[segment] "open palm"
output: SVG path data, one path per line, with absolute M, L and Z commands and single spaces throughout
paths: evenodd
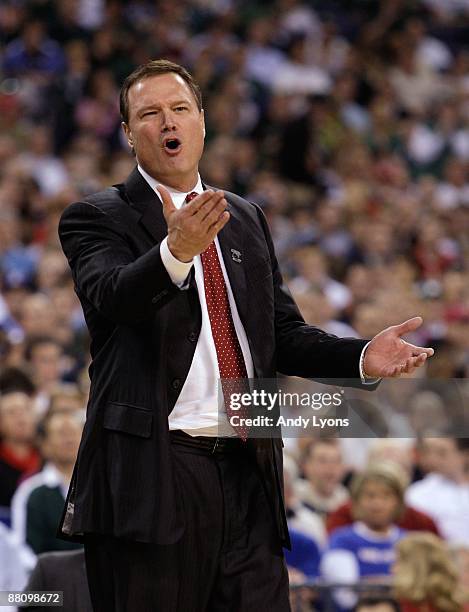
M 382 331 L 373 338 L 366 349 L 364 363 L 364 369 L 367 376 L 372 377 L 397 377 L 403 374 L 409 374 L 425 363 L 426 359 L 434 354 L 433 349 L 416 346 L 405 341 L 400 337 L 417 329 L 422 323 L 422 317 L 415 317 L 397 325 L 389 327 Z

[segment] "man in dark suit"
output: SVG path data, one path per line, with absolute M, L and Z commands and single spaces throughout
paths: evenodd
M 59 232 L 91 335 L 91 387 L 85 428 L 60 527 L 61 536 L 83 540 L 92 601 L 96 611 L 141 611 L 268 610 L 272 612 L 289 610 L 287 576 L 281 547 L 289 543 L 282 498 L 282 443 L 280 439 L 254 439 L 244 427 L 230 424 L 233 413 L 229 401 L 218 410 L 217 379 L 274 378 L 278 372 L 306 377 L 396 376 L 420 366 L 433 351 L 407 344 L 399 337 L 422 323 L 419 317 L 383 331 L 370 342 L 337 338 L 305 324 L 281 277 L 268 228 L 261 209 L 237 196 L 203 186 L 198 171 L 205 133 L 200 88 L 182 67 L 159 59 L 137 69 L 126 80 L 120 93 L 123 128 L 138 165 L 125 182 L 73 204 L 62 215 Z

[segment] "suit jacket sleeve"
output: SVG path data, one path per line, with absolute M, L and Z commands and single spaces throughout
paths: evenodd
M 119 220 L 92 203 L 78 202 L 69 206 L 62 215 L 59 225 L 59 235 L 62 246 L 69 263 L 77 290 L 93 305 L 100 314 L 116 323 L 130 324 L 150 318 L 154 312 L 172 298 L 179 290 L 169 276 L 160 256 L 160 242 L 142 256 L 136 257 L 126 236 L 126 229 Z
M 361 352 L 368 341 L 351 338 L 340 338 L 311 325 L 306 324 L 282 277 L 276 257 L 272 240 L 265 217 L 261 209 L 256 205 L 267 243 L 271 260 L 275 297 L 275 329 L 277 370 L 283 374 L 308 378 L 323 379 L 329 378 L 352 379 L 360 379 L 359 365 Z

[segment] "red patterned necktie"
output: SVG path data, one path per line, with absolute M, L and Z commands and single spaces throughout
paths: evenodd
M 244 420 L 248 415 L 247 408 L 242 405 L 239 410 L 233 410 L 231 406 L 231 393 L 241 393 L 248 390 L 246 383 L 247 371 L 232 317 L 227 290 L 214 240 L 205 251 L 201 254 L 206 302 L 216 351 L 224 398 L 225 408 L 228 418 L 237 415 Z M 245 442 L 248 436 L 248 428 L 244 425 L 236 426 L 232 425 L 239 437 Z M 186 197 L 186 202 L 189 202 L 197 196 L 196 192 L 191 192 Z

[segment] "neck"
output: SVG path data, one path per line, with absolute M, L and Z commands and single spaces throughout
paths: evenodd
M 391 528 L 390 526 L 375 526 L 367 525 L 368 529 L 373 532 L 380 535 L 387 535 L 389 532 Z
M 149 169 L 146 168 L 138 162 L 141 168 L 157 182 L 176 191 L 185 192 L 183 193 L 189 192 L 194 189 L 198 181 L 198 168 L 196 168 L 190 173 L 176 176 L 172 175 L 165 175 L 153 172 Z
M 312 487 L 313 490 L 316 494 L 317 495 L 322 498 L 327 499 L 331 498 L 334 494 L 336 490 L 336 488 L 332 489 L 328 488 L 323 488 L 319 486 L 313 484 Z
M 37 380 L 37 378 L 35 382 L 37 389 L 37 394 L 43 393 L 48 394 L 57 386 L 57 380 L 55 379 L 50 381 L 46 380 Z
M 196 187 L 197 183 L 197 175 L 194 179 L 182 181 L 177 181 L 173 179 L 155 179 L 160 183 L 161 183 L 165 186 L 170 188 L 176 191 L 183 192 L 183 193 L 192 191 Z
M 461 473 L 457 473 L 450 475 L 446 477 L 457 484 L 463 484 L 467 482 L 467 478 L 463 472 L 459 472 Z

